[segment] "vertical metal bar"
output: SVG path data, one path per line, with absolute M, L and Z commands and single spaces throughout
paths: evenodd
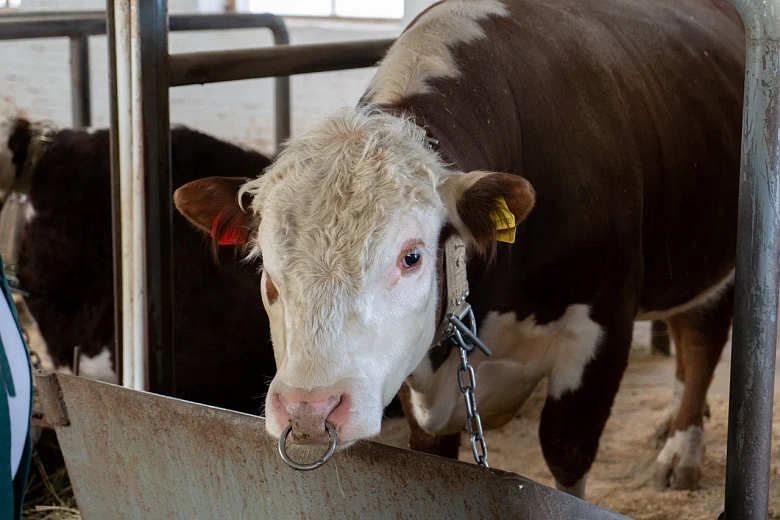
M 768 515 L 775 360 L 780 259 L 779 255 L 780 235 L 780 97 L 780 0 L 730 0 L 741 14 L 746 31 L 747 50 L 741 172 L 740 179 L 734 320 L 732 347 L 725 508 L 725 519 L 730 520 L 765 520 Z
M 134 204 L 133 189 L 134 171 L 133 152 L 133 113 L 141 113 L 134 104 L 137 100 L 133 95 L 133 60 L 135 55 L 132 51 L 131 39 L 133 11 L 129 0 L 113 1 L 114 11 L 117 114 L 117 129 L 115 136 L 118 142 L 118 181 L 120 205 L 120 224 L 121 228 L 120 241 L 121 255 L 122 339 L 123 385 L 129 388 L 142 390 L 144 385 L 138 385 L 139 379 L 143 379 L 144 367 L 136 363 L 138 357 L 137 352 L 145 348 L 145 342 L 138 344 L 136 340 L 139 324 L 135 316 L 136 301 L 143 296 L 143 287 L 136 290 L 137 277 L 134 271 L 144 266 L 137 266 L 134 248 Z
M 131 304 L 132 341 L 134 348 L 134 361 L 133 388 L 145 390 L 149 390 L 150 352 L 148 346 L 147 311 L 146 242 L 147 236 L 145 231 L 146 219 L 146 205 L 145 182 L 146 178 L 145 141 L 143 122 L 143 93 L 141 37 L 138 2 L 130 1 L 130 63 L 131 67 L 130 82 L 131 95 L 130 112 L 131 143 L 130 150 L 132 167 L 128 185 L 130 189 L 130 216 L 132 231 L 128 236 L 132 253 L 131 290 Z
M 670 340 L 665 322 L 659 320 L 657 321 L 653 321 L 651 325 L 651 345 L 652 349 L 667 356 L 671 355 Z
M 291 135 L 290 97 L 290 80 L 289 76 L 275 78 L 275 134 L 277 153 L 281 144 Z M 287 45 L 290 41 L 286 25 L 280 18 L 276 18 L 268 27 L 272 32 L 275 45 Z
M 107 12 L 109 79 L 110 123 L 110 150 L 112 233 L 114 317 L 114 364 L 117 375 L 118 381 L 123 382 L 123 314 L 122 309 L 123 295 L 122 270 L 121 209 L 119 150 L 119 131 L 117 89 L 117 69 L 115 13 L 114 0 L 107 0 Z
M 173 220 L 170 142 L 169 86 L 167 81 L 168 61 L 168 21 L 167 0 L 131 0 L 138 8 L 138 35 L 140 48 L 143 154 L 142 160 L 145 178 L 146 211 L 145 218 L 146 252 L 146 289 L 148 349 L 149 389 L 154 392 L 175 395 L 174 348 L 173 276 L 172 224 Z
M 70 37 L 70 65 L 72 109 L 72 121 L 73 127 L 86 127 L 91 126 L 91 103 L 89 49 L 89 36 L 85 34 Z

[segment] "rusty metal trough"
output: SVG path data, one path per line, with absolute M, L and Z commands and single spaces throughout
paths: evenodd
M 313 472 L 298 472 L 284 465 L 278 453 L 276 440 L 267 435 L 261 418 L 210 407 L 68 375 L 39 370 L 35 377 L 48 421 L 55 426 L 83 519 L 164 519 L 357 518 L 418 518 L 477 519 L 500 518 L 528 519 L 627 518 L 514 474 L 368 442 L 336 454 L 328 464 Z

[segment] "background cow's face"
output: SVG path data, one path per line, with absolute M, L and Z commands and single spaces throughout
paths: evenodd
M 263 176 L 244 185 L 239 194 L 243 201 L 250 201 L 252 225 L 243 227 L 256 254 L 263 255 L 262 295 L 270 320 L 277 370 L 266 400 L 267 431 L 276 436 L 292 423 L 292 440 L 298 443 L 326 443 L 325 420 L 337 427 L 341 445 L 380 433 L 382 410 L 424 358 L 436 330 L 438 248 L 441 231 L 449 221 L 475 248 L 484 240 L 469 233 L 478 217 L 458 210 L 468 193 L 488 179 L 498 180 L 485 193 L 488 198 L 507 191 L 499 185 L 511 176 L 481 172 L 448 175 L 437 156 L 426 147 L 425 135 L 419 127 L 390 115 L 352 111 L 331 118 L 290 143 Z M 230 208 L 201 209 L 219 199 L 215 182 L 183 187 L 177 194 L 177 207 L 203 230 L 211 229 L 210 219 L 217 215 L 235 220 L 236 191 L 222 198 Z M 490 201 L 484 209 L 476 199 L 476 212 L 485 211 L 484 220 L 489 221 Z M 531 193 L 529 184 L 521 179 L 525 194 Z M 209 197 L 200 197 L 197 192 L 209 192 Z

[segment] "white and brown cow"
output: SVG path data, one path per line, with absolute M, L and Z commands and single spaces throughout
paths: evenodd
M 463 430 L 465 414 L 455 376 L 459 360 L 451 344 L 430 348 L 447 300 L 443 246 L 454 235 L 466 243 L 470 296 L 482 338 L 494 356 L 470 355 L 479 384 L 476 397 L 485 427 L 498 427 L 512 418 L 540 380 L 549 378 L 549 392 L 539 431 L 543 453 L 559 488 L 581 495 L 627 361 L 634 319 L 667 319 L 678 347 L 680 396 L 658 464 L 658 481 L 678 487 L 696 486 L 702 454 L 702 409 L 710 380 L 730 326 L 745 46 L 742 23 L 723 0 L 449 0 L 431 6 L 412 23 L 386 55 L 358 108 L 341 111 L 289 142 L 265 175 L 255 180 L 212 178 L 185 185 L 174 195 L 178 209 L 203 231 L 234 229 L 263 260 L 262 295 L 269 316 L 278 369 L 266 400 L 267 430 L 276 437 L 291 423 L 294 443 L 325 443 L 325 420 L 335 425 L 342 448 L 380 432 L 382 410 L 406 380 L 410 388 L 412 419 L 430 434 L 449 435 Z M 502 198 L 518 223 L 512 245 L 497 242 L 493 214 Z

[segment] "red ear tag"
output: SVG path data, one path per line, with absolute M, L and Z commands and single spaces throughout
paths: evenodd
M 245 242 L 241 238 L 241 232 L 237 226 L 230 226 L 224 230 L 223 234 L 218 239 L 218 245 L 243 245 Z M 222 214 L 218 213 L 213 220 L 211 234 L 213 238 L 217 238 L 217 229 L 219 220 Z

